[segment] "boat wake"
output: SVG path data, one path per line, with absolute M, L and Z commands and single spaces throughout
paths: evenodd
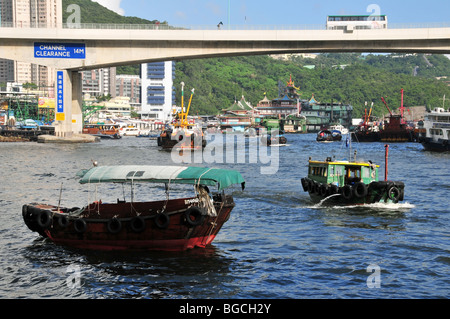
M 326 208 L 330 208 L 339 210 L 356 209 L 360 210 L 389 211 L 402 211 L 409 210 L 415 207 L 415 205 L 407 202 L 401 203 L 385 203 L 381 202 L 368 204 L 348 205 L 339 205 L 327 204 L 326 201 L 330 198 L 335 196 L 339 196 L 339 194 L 335 194 L 329 196 L 318 203 L 311 206 L 307 206 L 307 208 L 314 209 Z
M 292 144 L 272 144 L 269 146 L 274 147 L 289 146 Z
M 411 209 L 415 207 L 416 206 L 412 204 L 407 202 L 401 203 L 383 203 L 379 202 L 379 203 L 366 204 L 362 205 L 354 205 L 349 207 L 359 207 L 376 209 L 393 210 L 407 210 Z
M 341 194 L 335 194 L 331 195 L 323 199 L 318 203 L 313 206 L 316 207 L 316 208 L 322 206 L 322 204 L 328 200 L 329 199 L 337 196 L 341 196 Z

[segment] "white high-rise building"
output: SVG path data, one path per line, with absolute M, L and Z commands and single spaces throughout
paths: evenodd
M 25 27 L 39 27 L 54 28 L 62 26 L 62 0 L 0 0 L 0 23 L 2 26 Z M 55 71 L 47 67 L 24 62 L 0 59 L 0 82 L 34 83 L 40 86 L 52 87 L 55 79 Z
M 171 119 L 172 108 L 175 103 L 175 91 L 173 83 L 175 76 L 175 62 L 171 61 L 167 61 L 165 62 L 158 62 L 142 64 L 141 67 L 141 99 L 142 103 L 141 110 L 138 112 L 143 119 L 152 119 L 164 121 Z

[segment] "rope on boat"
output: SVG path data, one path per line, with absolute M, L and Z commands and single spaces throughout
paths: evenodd
M 158 213 L 162 213 L 165 212 L 166 207 L 169 200 L 169 195 L 170 185 L 173 175 L 177 173 L 175 172 L 173 172 L 172 175 L 170 175 L 168 184 L 167 182 L 166 184 L 165 182 L 165 186 L 166 200 L 163 206 L 161 211 Z
M 224 205 L 224 201 L 222 200 L 219 212 L 217 215 L 216 213 L 216 217 L 214 221 L 211 226 L 210 230 L 205 243 L 204 242 L 205 246 L 207 242 L 208 242 L 212 232 L 217 224 L 217 221 L 219 216 L 222 212 L 223 207 Z

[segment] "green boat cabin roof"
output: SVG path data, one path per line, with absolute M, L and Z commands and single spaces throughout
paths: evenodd
M 195 185 L 218 186 L 219 190 L 224 189 L 234 184 L 241 184 L 243 190 L 246 182 L 239 172 L 232 170 L 198 167 L 172 166 L 133 165 L 123 165 L 121 166 L 100 166 L 78 172 L 77 176 L 81 177 L 80 184 L 93 183 L 115 183 L 138 182 L 167 183 L 190 184 Z

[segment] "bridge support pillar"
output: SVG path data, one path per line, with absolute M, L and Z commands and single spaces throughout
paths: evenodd
M 71 137 L 75 134 L 82 134 L 82 92 L 81 75 L 78 71 L 64 70 L 57 70 L 55 89 L 56 112 L 55 115 L 55 135 L 59 137 Z

